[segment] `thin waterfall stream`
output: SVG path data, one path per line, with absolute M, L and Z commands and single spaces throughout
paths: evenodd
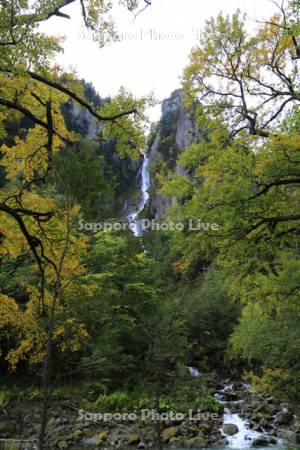
M 148 157 L 145 153 L 143 156 L 143 161 L 141 173 L 141 196 L 140 200 L 134 210 L 128 214 L 127 218 L 131 228 L 135 236 L 141 236 L 143 233 L 143 229 L 141 221 L 138 219 L 139 215 L 144 208 L 147 203 L 149 199 L 150 176 L 149 169 L 149 161 Z

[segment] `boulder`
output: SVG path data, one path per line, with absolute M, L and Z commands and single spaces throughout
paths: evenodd
M 141 442 L 140 435 L 137 433 L 133 433 L 129 435 L 128 440 L 129 445 L 133 445 L 138 444 Z
M 229 424 L 224 424 L 223 429 L 224 433 L 227 435 L 231 436 L 237 434 L 239 430 L 237 426 L 235 424 L 227 423 Z
M 210 444 L 214 447 L 227 447 L 228 445 L 228 441 L 227 439 L 223 437 L 223 438 L 215 442 L 214 442 Z
M 265 447 L 269 445 L 270 443 L 268 437 L 260 436 L 253 440 L 252 445 L 252 447 Z
M 300 432 L 300 422 L 298 418 L 297 418 L 295 422 L 294 423 L 293 427 L 294 431 L 299 432 Z
M 102 445 L 105 441 L 106 442 L 108 435 L 107 431 L 103 431 L 98 434 L 97 441 L 98 445 Z
M 169 441 L 169 445 L 173 448 L 177 448 L 182 446 L 183 442 L 181 438 L 177 437 L 172 437 Z
M 198 429 L 202 431 L 205 434 L 209 434 L 211 431 L 212 427 L 210 423 L 204 422 L 199 424 Z
M 293 414 L 289 411 L 280 411 L 276 416 L 276 423 L 280 425 L 288 425 L 293 419 Z
M 277 435 L 279 437 L 289 444 L 299 444 L 300 442 L 300 433 L 295 432 L 290 430 L 278 430 Z
M 164 429 L 162 433 L 162 438 L 163 442 L 169 442 L 170 439 L 177 436 L 179 431 L 178 428 L 174 427 L 169 427 Z
M 78 440 L 82 435 L 83 434 L 82 430 L 78 429 L 75 429 L 68 437 L 68 439 Z
M 185 446 L 188 448 L 202 448 L 206 447 L 206 444 L 205 439 L 204 441 L 202 437 L 192 437 L 185 442 Z

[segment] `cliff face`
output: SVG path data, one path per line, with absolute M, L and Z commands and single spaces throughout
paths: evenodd
M 97 142 L 98 146 L 97 154 L 104 160 L 107 176 L 114 179 L 116 185 L 114 202 L 111 206 L 111 214 L 115 216 L 126 215 L 127 211 L 138 201 L 140 179 L 139 174 L 142 162 L 142 158 L 134 160 L 127 156 L 121 159 L 116 149 L 116 146 L 113 140 L 106 142 L 101 141 L 98 137 L 101 133 L 103 129 L 103 124 L 96 121 L 92 115 L 85 108 L 81 108 L 70 99 L 67 103 L 62 106 L 62 111 L 67 125 L 69 129 L 79 134 L 85 139 Z M 93 102 L 96 106 L 100 106 L 110 99 L 101 99 L 90 84 L 85 83 L 85 97 L 89 102 Z
M 182 97 L 182 90 L 179 89 L 173 92 L 170 97 L 162 102 L 161 114 L 161 118 L 152 133 L 149 146 L 149 156 L 151 176 L 151 188 L 149 206 L 149 214 L 151 218 L 160 219 L 164 217 L 167 211 L 172 205 L 175 200 L 171 197 L 162 196 L 158 191 L 158 187 L 155 176 L 158 173 L 164 177 L 168 177 L 168 171 L 174 171 L 183 176 L 188 176 L 182 166 L 178 164 L 177 158 L 180 153 L 191 145 L 199 140 L 203 131 L 201 127 L 196 127 L 194 117 L 192 112 L 184 108 Z

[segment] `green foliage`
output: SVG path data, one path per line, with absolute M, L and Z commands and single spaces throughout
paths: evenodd
M 4 258 L 2 262 L 0 276 L 0 291 L 5 294 L 16 299 L 19 304 L 25 304 L 29 299 L 28 291 L 27 293 L 25 287 L 29 281 L 33 285 L 38 285 L 38 277 L 31 271 L 30 266 L 32 260 L 25 255 L 17 259 L 9 258 Z
M 97 145 L 94 141 L 83 140 L 75 147 L 68 147 L 55 158 L 54 181 L 57 189 L 60 194 L 67 196 L 74 202 L 79 203 L 81 207 L 81 213 L 84 219 L 88 221 L 89 219 L 94 221 L 109 217 L 112 213 L 113 202 L 115 185 L 109 173 L 105 173 L 105 170 L 103 158 L 97 154 Z
M 151 96 L 136 98 L 122 87 L 115 99 L 101 99 L 92 86 L 53 66 L 54 57 L 61 48 L 59 39 L 39 34 L 38 27 L 60 4 L 55 0 L 31 5 L 26 1 L 16 1 L 12 17 L 5 1 L 0 13 L 1 39 L 17 41 L 0 44 L 0 53 L 5 69 L 1 74 L 1 96 L 14 104 L 15 114 L 1 106 L 1 206 L 6 215 L 8 204 L 15 208 L 1 232 L 1 308 L 1 363 L 5 371 L 8 353 L 13 367 L 27 358 L 35 369 L 41 366 L 52 295 L 56 292 L 51 355 L 56 373 L 63 381 L 54 393 L 56 397 L 73 395 L 82 406 L 110 412 L 157 408 L 164 411 L 203 407 L 216 413 L 219 407 L 215 399 L 208 394 L 205 376 L 192 378 L 186 368 L 193 363 L 203 371 L 224 371 L 226 358 L 232 363 L 252 369 L 252 380 L 257 390 L 269 394 L 274 387 L 286 396 L 299 399 L 300 371 L 299 293 L 300 263 L 299 187 L 300 183 L 299 88 L 296 75 L 299 1 L 290 2 L 285 20 L 275 17 L 276 23 L 265 23 L 255 35 L 248 35 L 244 17 L 239 11 L 231 17 L 222 15 L 208 21 L 199 46 L 193 49 L 189 65 L 184 73 L 185 103 L 183 108 L 195 125 L 207 130 L 196 144 L 181 152 L 176 142 L 181 106 L 166 112 L 158 125 L 152 128 L 147 146 L 151 146 L 157 136 L 158 156 L 150 168 L 155 178 L 151 193 L 173 197 L 177 202 L 169 212 L 170 219 L 188 224 L 189 220 L 219 225 L 217 229 L 200 231 L 186 229 L 170 233 L 150 233 L 140 240 L 127 233 L 102 232 L 91 236 L 63 227 L 81 218 L 92 220 L 106 218 L 116 212 L 133 187 L 141 149 L 144 145 L 145 110 L 154 103 Z M 117 36 L 109 15 L 113 2 L 90 0 L 83 4 L 85 24 L 100 45 Z M 74 95 L 80 95 L 101 122 L 96 136 L 86 140 L 91 117 L 87 114 L 72 115 Z M 30 232 L 20 238 L 13 227 L 24 220 Z M 4 407 L 16 391 L 2 390 L 0 403 Z M 129 11 L 138 7 L 138 1 L 122 1 Z M 26 69 L 31 66 L 46 82 L 34 78 Z M 188 176 L 182 176 L 174 169 L 180 164 Z M 35 389 L 21 394 L 35 399 Z M 63 92 L 74 88 L 73 101 Z M 47 278 L 37 278 L 36 265 Z M 19 106 L 30 111 L 25 120 Z M 51 86 L 57 82 L 64 86 L 62 91 Z M 78 384 L 80 379 L 86 380 L 82 391 Z M 6 25 L 13 19 L 14 32 Z M 32 374 L 24 363 L 20 369 Z M 219 88 L 215 83 L 215 77 L 221 78 Z M 45 284 L 45 297 L 39 294 Z
M 242 317 L 239 324 L 236 328 L 230 342 L 230 354 L 233 358 L 239 356 L 250 363 L 250 367 L 254 367 L 261 366 L 265 368 L 265 373 L 264 377 L 261 381 L 261 387 L 266 386 L 274 386 L 275 381 L 269 381 L 268 374 L 272 375 L 273 372 L 269 373 L 269 368 L 285 375 L 284 380 L 278 381 L 276 386 L 279 391 L 285 392 L 293 398 L 298 398 L 299 392 L 297 394 L 294 386 L 299 385 L 300 355 L 299 351 L 300 345 L 300 334 L 298 325 L 300 317 L 299 310 L 296 299 L 291 298 L 284 304 L 279 304 L 265 305 L 258 303 L 248 305 L 244 308 Z
M 215 270 L 209 270 L 204 279 L 200 281 L 200 285 L 195 288 L 187 301 L 186 319 L 189 326 L 189 339 L 193 344 L 193 357 L 198 366 L 204 370 L 215 368 L 222 371 L 224 367 L 224 355 L 229 339 L 238 316 L 239 310 L 238 306 L 230 296 L 228 287 L 226 283 L 226 274 Z
M 139 413 L 143 410 L 153 410 L 157 408 L 157 400 L 154 392 L 146 389 L 142 384 L 130 391 L 116 391 L 106 394 L 101 394 L 95 401 L 90 401 L 82 400 L 80 404 L 84 408 L 89 411 L 113 413 L 114 412 L 120 412 L 124 413 L 129 412 Z M 161 395 L 159 399 L 159 409 L 161 413 L 166 412 L 182 412 L 187 413 L 190 408 L 200 408 L 212 412 L 219 412 L 220 406 L 213 396 L 204 394 L 197 390 L 191 391 L 192 383 L 187 378 L 187 384 L 180 386 L 179 391 L 174 391 L 167 393 Z M 189 392 L 185 388 L 189 387 Z M 203 385 L 203 390 L 205 389 Z
M 154 319 L 158 313 L 159 295 L 160 291 L 159 284 L 156 280 L 156 271 L 155 262 L 143 250 L 137 241 L 128 239 L 124 236 L 111 233 L 100 233 L 91 239 L 89 256 L 85 263 L 87 274 L 79 281 L 87 294 L 86 301 L 83 301 L 83 292 L 79 290 L 71 293 L 72 297 L 70 300 L 73 312 L 80 320 L 85 322 L 89 333 L 92 338 L 87 355 L 83 359 L 82 365 L 87 371 L 91 364 L 94 375 L 99 374 L 104 378 L 110 380 L 111 385 L 116 387 L 119 385 L 118 378 L 122 377 L 124 383 L 127 378 L 135 378 L 143 369 L 143 358 L 149 344 L 147 333 L 149 321 Z M 91 294 L 88 293 L 91 288 Z
M 199 407 L 207 407 L 209 411 L 217 413 L 220 409 L 220 405 L 219 403 L 213 396 L 209 395 L 204 395 L 206 396 L 200 396 L 196 398 L 195 402 L 198 406 Z
M 193 49 L 184 77 L 185 101 L 190 107 L 198 100 L 202 102 L 198 114 L 209 133 L 207 137 L 183 152 L 177 160 L 188 172 L 188 180 L 179 178 L 177 173 L 170 174 L 161 191 L 178 199 L 177 203 L 169 213 L 169 218 L 187 224 L 189 220 L 219 225 L 217 229 L 205 231 L 184 230 L 171 235 L 170 249 L 179 254 L 177 267 L 186 279 L 193 280 L 210 267 L 214 268 L 194 297 L 198 300 L 192 308 L 195 312 L 188 321 L 197 334 L 196 320 L 200 323 L 199 334 L 203 343 L 200 353 L 202 362 L 215 352 L 222 361 L 231 333 L 229 353 L 236 358 L 237 366 L 243 364 L 259 372 L 263 367 L 267 370 L 284 370 L 288 376 L 285 388 L 279 387 L 287 396 L 294 392 L 293 383 L 298 385 L 300 361 L 299 349 L 299 307 L 298 303 L 300 270 L 299 245 L 300 218 L 299 214 L 300 154 L 298 95 L 278 105 L 272 96 L 264 103 L 269 88 L 274 93 L 284 81 L 274 69 L 268 80 L 263 74 L 266 67 L 271 68 L 276 54 L 276 64 L 291 81 L 297 93 L 299 87 L 291 72 L 298 50 L 295 44 L 296 28 L 292 25 L 295 11 L 291 12 L 289 4 L 285 17 L 279 15 L 261 26 L 256 34 L 247 34 L 245 19 L 239 11 L 231 17 L 221 15 L 208 21 L 199 46 Z M 240 310 L 239 304 L 242 310 L 239 324 L 235 326 Z M 189 189 L 185 197 L 185 184 Z M 220 81 L 218 86 L 215 81 L 217 76 Z
M 0 397 L 0 408 L 4 409 L 12 400 L 19 400 L 23 399 L 30 400 L 36 400 L 41 398 L 41 392 L 36 388 L 30 387 L 18 386 L 12 385 L 14 386 L 9 386 L 5 387 L 1 386 Z
M 123 412 L 131 410 L 132 401 L 132 397 L 128 393 L 124 392 L 113 392 L 112 394 L 99 396 L 94 405 L 101 411 L 106 412 Z
M 155 399 L 154 395 L 149 392 L 145 391 L 138 390 L 131 392 L 121 391 L 117 391 L 107 395 L 102 395 L 95 401 L 94 406 L 98 411 L 109 412 L 133 412 L 138 413 L 144 409 L 151 410 L 155 408 Z M 176 403 L 172 402 L 169 397 L 164 397 L 160 399 L 159 406 L 161 412 L 176 411 Z

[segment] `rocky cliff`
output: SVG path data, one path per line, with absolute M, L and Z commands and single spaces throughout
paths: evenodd
M 140 177 L 139 175 L 141 170 L 142 158 L 134 160 L 127 156 L 122 159 L 116 150 L 115 142 L 112 139 L 103 143 L 99 137 L 103 129 L 103 124 L 96 121 L 89 111 L 80 107 L 71 100 L 70 100 L 62 106 L 62 111 L 68 128 L 73 131 L 81 135 L 84 139 L 96 141 L 98 145 L 98 156 L 104 158 L 106 172 L 116 181 L 115 198 L 111 210 L 111 214 L 115 216 L 125 215 L 128 209 L 138 201 Z M 86 100 L 98 107 L 110 101 L 110 99 L 102 99 L 97 93 L 91 84 L 81 81 L 84 85 L 85 96 Z
M 160 219 L 165 216 L 168 209 L 172 206 L 174 199 L 170 197 L 162 196 L 158 191 L 158 184 L 156 180 L 156 174 L 158 173 L 164 177 L 167 178 L 170 171 L 175 172 L 183 176 L 188 176 L 182 166 L 178 164 L 177 159 L 178 155 L 185 149 L 199 140 L 203 131 L 201 127 L 196 126 L 193 111 L 187 110 L 184 106 L 182 96 L 182 90 L 178 89 L 172 93 L 170 97 L 162 102 L 161 113 L 161 119 L 152 130 L 149 142 L 149 156 L 151 176 L 151 189 L 148 213 L 151 218 Z

